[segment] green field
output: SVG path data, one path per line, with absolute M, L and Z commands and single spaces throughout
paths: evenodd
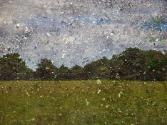
M 167 125 L 167 82 L 146 82 L 124 81 L 102 81 L 102 84 L 99 84 L 95 81 L 42 81 L 14 81 L 6 82 L 0 81 L 0 125 Z

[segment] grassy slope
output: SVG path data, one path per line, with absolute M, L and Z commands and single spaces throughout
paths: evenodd
M 70 81 L 52 82 L 44 81 L 46 82 L 32 81 L 22 81 L 16 82 L 0 82 L 0 125 L 138 125 L 167 125 L 167 82 L 159 83 L 150 83 L 144 84 L 144 82 L 120 81 L 103 81 L 103 84 L 99 85 L 96 84 L 96 81 Z

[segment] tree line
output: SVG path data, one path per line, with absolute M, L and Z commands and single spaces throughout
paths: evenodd
M 0 57 L 0 80 L 78 80 L 97 79 L 130 80 L 140 80 L 159 81 L 163 81 L 167 80 L 167 52 L 163 53 L 159 51 L 151 50 L 141 50 L 137 48 L 129 48 L 125 50 L 125 51 L 118 55 L 114 55 L 112 59 L 108 59 L 105 57 L 96 61 L 94 61 L 88 64 L 83 67 L 77 65 L 71 68 L 69 68 L 63 65 L 61 67 L 57 67 L 53 64 L 51 60 L 47 59 L 41 59 L 41 60 L 37 66 L 36 72 L 26 66 L 26 63 L 21 59 L 19 54 L 18 53 L 14 53 L 3 55 L 5 56 Z

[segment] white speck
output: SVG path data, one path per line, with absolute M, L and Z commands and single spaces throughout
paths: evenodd
M 25 32 L 29 32 L 29 28 L 27 27 L 25 27 Z
M 157 38 L 156 41 L 157 42 L 160 40 Z
M 111 32 L 110 35 L 113 36 L 115 34 Z
M 109 36 L 107 36 L 107 39 L 109 39 Z
M 49 33 L 45 34 L 49 37 L 51 37 L 51 34 Z
M 27 40 L 27 37 L 25 35 L 23 39 Z
M 20 28 L 20 24 L 16 24 L 16 28 Z
M 62 55 L 62 58 L 64 58 L 66 54 L 64 52 Z

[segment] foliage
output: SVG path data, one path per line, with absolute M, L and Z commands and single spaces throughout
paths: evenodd
M 113 74 L 112 73 L 112 78 L 116 78 L 114 76 L 119 73 L 120 79 L 133 80 L 157 80 L 161 81 L 162 80 L 166 80 L 167 64 L 167 60 L 166 55 L 162 54 L 161 52 L 152 50 L 146 51 L 139 50 L 138 48 L 129 48 L 121 54 L 116 57 L 118 58 L 114 59 L 111 65 Z
M 21 59 L 19 54 L 15 53 L 13 54 L 9 54 L 5 55 L 1 58 L 0 59 L 0 79 L 3 80 L 15 80 L 24 79 L 28 79 L 33 76 L 30 76 L 31 72 L 32 74 L 32 70 L 26 67 L 25 62 Z
M 104 79 L 109 77 L 108 76 L 110 71 L 109 63 L 111 62 L 105 57 L 101 58 L 103 59 L 98 60 L 86 65 L 83 70 L 84 70 L 85 75 L 86 73 L 86 78 L 89 79 L 93 79 L 100 78 Z
M 69 71 L 68 67 L 67 67 L 63 65 L 59 68 L 58 69 L 58 77 L 57 77 L 59 80 L 68 79 L 70 78 Z
M 70 69 L 70 79 L 80 80 L 81 79 L 86 79 L 86 77 L 83 70 L 83 67 L 76 65 Z
M 116 57 L 118 58 L 113 59 L 113 61 L 111 63 L 112 71 L 111 69 L 112 73 L 112 78 L 126 79 L 128 80 L 129 78 L 129 80 L 136 79 L 141 79 L 141 75 L 144 71 L 145 59 L 143 52 L 136 48 L 130 48 L 128 49 L 121 54 Z M 115 75 L 119 75 L 119 77 L 117 76 Z
M 36 75 L 38 79 L 45 80 L 51 80 L 55 78 L 56 78 L 56 67 L 52 64 L 51 60 L 46 59 L 42 59 L 40 63 L 39 62 L 38 67 L 36 71 Z
M 139 48 L 129 48 L 125 50 L 125 51 L 118 55 L 114 55 L 112 59 L 108 59 L 105 57 L 96 61 L 94 61 L 88 64 L 83 67 L 77 65 L 73 67 L 69 68 L 63 65 L 62 66 L 58 68 L 53 64 L 51 60 L 46 59 L 42 59 L 40 63 L 39 62 L 38 67 L 35 72 L 35 73 L 30 69 L 27 68 L 24 61 L 23 60 L 19 58 L 19 54 L 8 54 L 0 58 L 0 79 L 3 80 L 27 79 L 28 80 L 34 79 L 47 80 L 72 80 L 99 79 L 109 79 L 132 80 L 139 80 L 160 81 L 167 80 L 167 53 L 163 53 L 159 51 L 151 50 L 146 50 L 148 51 L 137 49 Z

